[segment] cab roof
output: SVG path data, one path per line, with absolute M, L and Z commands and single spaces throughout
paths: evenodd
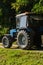
M 22 16 L 29 15 L 32 19 L 37 20 L 43 20 L 43 14 L 39 14 L 41 13 L 37 14 L 32 12 L 27 12 L 23 13 L 16 15 L 17 18 Z
M 16 17 L 22 16 L 26 15 L 33 14 L 33 12 L 27 12 L 23 13 L 16 15 Z

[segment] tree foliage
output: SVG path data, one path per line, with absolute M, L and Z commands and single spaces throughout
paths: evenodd
M 43 0 L 40 0 L 40 1 L 36 3 L 33 7 L 32 11 L 38 13 L 43 13 Z
M 0 36 L 4 34 L 6 34 L 7 30 L 10 28 L 12 28 L 12 26 L 15 27 L 15 22 L 14 24 L 15 18 L 15 10 L 13 9 L 11 9 L 11 3 L 15 2 L 15 0 L 0 0 Z M 5 31 L 6 31 L 6 32 L 5 33 Z
M 31 9 L 33 5 L 32 3 L 34 2 L 31 0 L 16 0 L 16 2 L 11 4 L 12 6 L 12 8 L 16 9 L 16 12 L 19 13 L 27 11 L 31 11 Z
M 11 3 L 12 9 L 16 9 L 17 14 L 18 13 L 21 13 L 27 11 L 32 11 L 38 13 L 43 13 L 43 0 L 16 0 L 16 2 L 15 3 Z
M 0 24 L 3 24 L 1 25 L 6 26 L 4 25 L 9 26 L 9 22 L 11 25 L 11 20 L 9 20 L 12 16 L 13 20 L 15 15 L 15 10 L 13 9 L 11 9 L 11 3 L 16 2 L 13 0 L 0 0 L 0 17 L 2 15 L 1 21 Z M 6 25 L 6 24 L 7 24 L 8 25 Z

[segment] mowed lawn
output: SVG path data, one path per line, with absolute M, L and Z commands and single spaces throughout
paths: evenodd
M 0 47 L 0 65 L 43 65 L 43 51 L 31 50 L 22 50 L 18 49 L 20 50 L 12 49 L 3 49 L 5 48 L 1 49 Z

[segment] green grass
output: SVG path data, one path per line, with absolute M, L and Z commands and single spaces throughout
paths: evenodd
M 43 52 L 38 52 L 31 50 L 33 51 L 27 50 L 20 50 L 8 49 L 1 49 L 0 47 L 0 65 L 43 65 Z

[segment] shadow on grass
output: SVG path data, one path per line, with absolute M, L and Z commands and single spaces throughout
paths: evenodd
M 19 50 L 34 50 L 39 51 L 43 51 L 43 47 L 36 47 L 36 46 L 29 49 L 21 49 L 19 46 L 15 47 L 12 46 L 10 49 Z

